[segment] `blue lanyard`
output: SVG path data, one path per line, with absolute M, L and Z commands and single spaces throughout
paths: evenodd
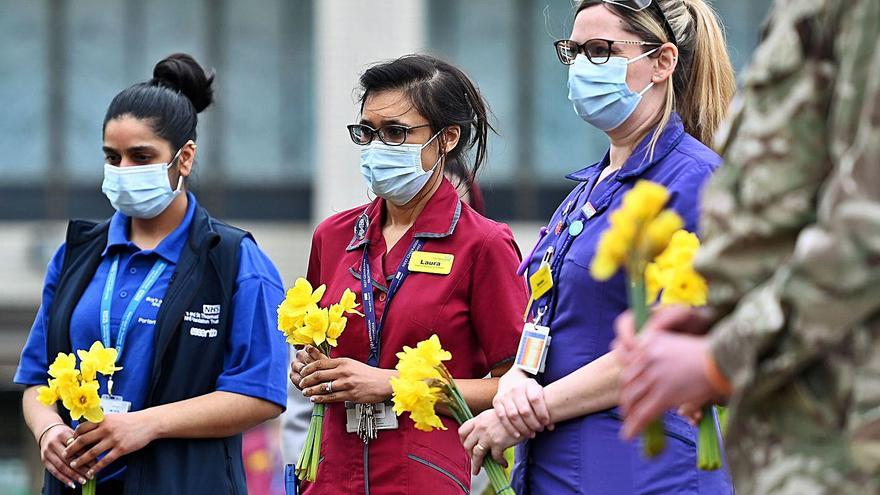
M 374 367 L 378 367 L 380 340 L 381 332 L 393 298 L 409 274 L 408 265 L 413 253 L 421 249 L 425 242 L 419 239 L 414 239 L 407 253 L 401 262 L 388 289 L 385 307 L 381 320 L 377 324 L 374 297 L 374 284 L 372 279 L 368 253 L 368 244 L 364 247 L 361 266 L 361 280 L 364 311 L 370 347 L 370 352 L 368 364 Z
M 158 259 L 130 301 L 120 322 L 117 338 L 114 346 L 118 351 L 117 363 L 121 361 L 124 348 L 125 338 L 135 313 L 147 294 L 167 267 L 167 263 Z M 110 335 L 110 318 L 111 302 L 114 291 L 119 264 L 119 254 L 114 257 L 107 278 L 101 300 L 101 324 L 102 342 L 105 348 L 111 348 Z

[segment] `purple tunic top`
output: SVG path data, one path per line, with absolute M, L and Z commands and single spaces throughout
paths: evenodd
M 529 261 L 529 273 L 534 273 L 548 248 L 553 246 L 555 259 L 561 252 L 563 257 L 554 273 L 554 289 L 533 304 L 532 311 L 544 308 L 546 312 L 542 324 L 549 324 L 552 339 L 544 373 L 537 379 L 545 385 L 560 379 L 607 353 L 614 336 L 613 324 L 616 317 L 628 308 L 626 279 L 622 272 L 605 282 L 594 281 L 588 269 L 601 234 L 608 228 L 609 214 L 619 207 L 624 194 L 643 178 L 668 187 L 671 193 L 669 205 L 683 217 L 688 231 L 697 231 L 700 189 L 721 161 L 718 155 L 685 132 L 680 117 L 675 113 L 657 142 L 652 161 L 649 156 L 650 133 L 619 171 L 596 185 L 596 180 L 609 162 L 608 155 L 600 162 L 567 176 L 579 183 L 554 214 L 547 227 L 549 233 L 540 240 Z M 696 468 L 696 446 L 697 430 L 674 412 L 666 412 L 664 419 L 667 439 L 665 452 L 653 460 L 643 459 L 639 441 L 627 442 L 620 439 L 621 414 L 616 407 L 557 424 L 555 431 L 541 433 L 518 447 L 513 478 L 514 487 L 519 495 L 553 493 L 580 494 L 731 494 L 732 490 L 726 470 L 703 472 Z M 583 224 L 582 232 L 568 228 L 578 220 Z

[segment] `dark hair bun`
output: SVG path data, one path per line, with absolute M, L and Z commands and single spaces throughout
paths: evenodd
M 192 102 L 196 112 L 201 112 L 213 102 L 213 86 L 214 74 L 213 70 L 205 71 L 201 66 L 192 56 L 182 53 L 175 53 L 158 62 L 154 68 L 152 84 L 166 87 L 181 92 Z

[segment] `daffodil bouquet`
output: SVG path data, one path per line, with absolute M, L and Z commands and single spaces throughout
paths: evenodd
M 629 284 L 629 303 L 634 315 L 637 332 L 641 330 L 649 316 L 649 300 L 646 287 L 646 271 L 655 258 L 666 249 L 675 233 L 683 227 L 683 220 L 672 210 L 664 209 L 669 199 L 669 191 L 661 185 L 649 181 L 641 180 L 624 196 L 621 207 L 610 214 L 610 225 L 600 239 L 590 267 L 593 278 L 602 281 L 610 279 L 621 267 L 625 269 Z M 647 426 L 643 435 L 643 449 L 646 456 L 652 458 L 660 454 L 665 447 L 665 434 L 662 419 L 657 419 Z
M 402 352 L 396 354 L 399 360 L 396 369 L 399 375 L 390 379 L 393 394 L 394 411 L 398 416 L 408 411 L 416 429 L 423 431 L 431 431 L 435 429 L 446 429 L 436 412 L 435 408 L 438 402 L 447 407 L 456 421 L 460 425 L 474 417 L 457 387 L 453 378 L 443 363 L 451 359 L 451 353 L 443 349 L 437 336 L 433 334 L 429 339 L 418 343 L 416 348 L 404 347 Z M 503 468 L 488 455 L 483 463 L 491 482 L 493 488 L 498 495 L 515 495 Z
M 684 230 L 679 230 L 672 237 L 667 248 L 646 268 L 646 276 L 647 296 L 649 301 L 655 301 L 659 298 L 660 305 L 683 305 L 695 307 L 706 305 L 709 288 L 706 281 L 694 268 L 694 260 L 700 247 L 700 242 L 697 236 Z M 722 465 L 722 457 L 717 435 L 715 415 L 716 406 L 706 405 L 703 409 L 699 427 L 697 460 L 698 468 L 702 470 L 718 470 Z
M 49 378 L 47 385 L 38 388 L 38 400 L 49 407 L 60 401 L 64 408 L 68 410 L 72 420 L 77 421 L 84 419 L 93 423 L 103 422 L 104 415 L 99 394 L 100 385 L 97 379 L 98 374 L 109 376 L 123 368 L 116 367 L 117 352 L 116 348 L 105 348 L 101 342 L 95 342 L 88 351 L 79 350 L 74 354 L 59 353 L 48 369 Z M 96 479 L 91 479 L 84 484 L 82 490 L 83 495 L 95 495 Z M 77 355 L 80 361 L 77 369 Z
M 293 288 L 289 289 L 284 300 L 277 310 L 279 330 L 283 332 L 289 344 L 296 346 L 311 345 L 317 347 L 324 355 L 329 355 L 331 347 L 337 346 L 337 340 L 343 332 L 347 324 L 347 314 L 363 315 L 356 310 L 357 306 L 355 294 L 350 289 L 345 290 L 339 302 L 328 307 L 319 306 L 327 287 L 323 284 L 316 289 L 304 278 L 298 278 Z M 315 404 L 305 444 L 300 454 L 295 469 L 297 479 L 313 482 L 316 478 L 323 428 L 324 404 Z

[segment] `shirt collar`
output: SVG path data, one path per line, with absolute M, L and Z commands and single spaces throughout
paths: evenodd
M 649 160 L 650 144 L 653 137 L 653 132 L 649 133 L 636 147 L 630 157 L 615 177 L 617 181 L 624 181 L 630 178 L 639 176 L 656 163 L 664 159 L 681 140 L 684 134 L 683 123 L 678 113 L 673 112 L 668 123 L 661 134 L 654 148 L 653 159 Z M 586 182 L 592 179 L 602 171 L 610 163 L 610 151 L 608 151 L 601 161 L 566 176 L 568 179 L 582 182 Z
M 179 226 L 161 241 L 157 247 L 152 251 L 173 264 L 177 264 L 182 249 L 188 238 L 189 230 L 197 205 L 196 197 L 192 193 L 187 192 L 188 203 L 185 215 Z M 112 250 L 121 249 L 129 246 L 138 249 L 128 238 L 129 227 L 131 222 L 131 218 L 117 211 L 110 220 L 107 245 L 101 256 L 105 256 Z
M 421 212 L 412 227 L 414 238 L 430 239 L 443 238 L 453 234 L 461 214 L 461 201 L 455 188 L 445 177 L 442 183 Z M 376 242 L 380 237 L 385 214 L 385 200 L 377 197 L 354 222 L 354 235 L 346 250 L 351 251 L 362 247 L 369 241 Z

